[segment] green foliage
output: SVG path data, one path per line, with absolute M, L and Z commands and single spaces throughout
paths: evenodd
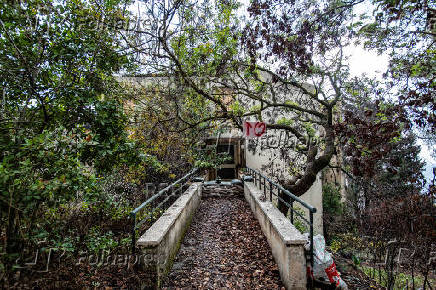
M 194 167 L 202 169 L 215 168 L 219 166 L 232 159 L 227 153 L 217 153 L 215 149 L 215 147 L 210 147 L 203 150 L 199 150 L 193 153 L 194 158 L 195 160 Z
M 328 183 L 324 185 L 323 186 L 323 211 L 334 215 L 341 215 L 343 211 L 343 206 L 341 200 L 340 186 L 332 183 Z
M 92 123 L 86 125 L 91 128 L 89 135 L 92 139 L 88 146 L 83 150 L 81 157 L 81 161 L 89 164 L 93 164 L 99 172 L 107 172 L 111 170 L 114 165 L 122 163 L 136 160 L 137 151 L 133 150 L 135 145 L 132 141 L 128 141 L 125 126 L 127 119 L 122 110 L 122 104 L 117 100 L 114 99 L 110 100 L 106 100 L 96 103 L 94 108 L 95 112 L 95 118 Z
M 98 254 L 103 251 L 110 251 L 114 249 L 118 244 L 118 242 L 114 239 L 114 235 L 111 231 L 107 232 L 104 232 L 99 229 L 99 227 L 93 227 L 90 231 L 86 241 L 87 249 L 89 249 L 92 253 L 97 254 Z
M 330 248 L 332 252 L 337 253 L 346 254 L 351 256 L 355 256 L 359 253 L 365 253 L 365 251 L 371 251 L 375 249 L 380 246 L 380 244 L 376 244 L 372 242 L 368 243 L 366 242 L 354 232 L 348 232 L 343 234 L 339 234 L 334 237 L 330 243 Z
M 126 150 L 122 141 L 125 136 L 121 133 L 126 120 L 120 103 L 114 96 L 120 93 L 113 79 L 112 74 L 127 65 L 127 58 L 118 53 L 113 31 L 109 29 L 99 29 L 94 25 L 101 13 L 105 14 L 106 20 L 116 17 L 119 1 L 113 1 L 100 8 L 83 1 L 43 1 L 32 0 L 21 6 L 18 2 L 2 2 L 0 8 L 2 15 L 2 37 L 0 41 L 0 59 L 2 66 L 0 73 L 4 96 L 3 120 L 0 124 L 0 129 L 19 147 L 21 140 L 16 140 L 13 135 L 31 138 L 45 130 L 51 131 L 60 126 L 68 130 L 87 128 L 93 140 L 83 150 L 80 160 L 102 171 L 109 171 L 114 162 L 118 161 L 120 151 Z
M 156 156 L 148 154 L 140 153 L 136 157 L 136 159 L 125 163 L 129 165 L 128 166 L 125 173 L 126 173 L 125 177 L 126 181 L 139 185 L 150 179 L 151 176 L 155 175 L 166 176 L 170 175 L 170 169 L 167 164 L 164 164 L 158 160 Z M 140 152 L 142 148 L 135 148 L 136 152 Z
M 361 260 L 358 256 L 352 255 L 352 260 L 355 265 L 359 266 L 361 264 Z
M 298 214 L 304 216 L 304 211 L 302 208 L 298 207 L 294 207 L 293 209 L 294 213 L 294 222 L 293 224 L 297 230 L 298 230 L 302 233 L 305 233 L 309 231 L 309 227 L 307 224 Z M 290 213 L 289 214 L 290 216 Z
M 337 240 L 336 239 L 332 241 L 330 245 L 330 249 L 333 253 L 337 253 L 340 249 L 341 247 L 341 243 Z
M 66 227 L 66 220 L 74 221 L 78 218 L 101 217 L 106 213 L 109 220 L 122 221 L 130 209 L 124 202 L 107 199 L 101 186 L 103 176 L 125 163 L 136 164 L 144 160 L 138 157 L 135 143 L 127 138 L 126 124 L 127 120 L 120 97 L 123 92 L 113 77 L 114 73 L 129 67 L 129 59 L 120 53 L 115 30 L 111 27 L 100 28 L 95 24 L 104 16 L 107 23 L 120 18 L 124 1 L 107 1 L 100 5 L 80 0 L 31 0 L 26 2 L 8 1 L 0 3 L 0 81 L 2 89 L 0 117 L 0 185 L 1 233 L 6 239 L 5 251 L 11 256 L 19 252 L 21 246 L 32 247 L 44 240 L 47 245 L 70 252 L 76 250 L 79 245 L 75 237 L 80 226 L 70 228 Z M 12 265 L 13 260 L 6 260 L 6 264 Z
M 76 130 L 69 131 L 61 127 L 51 131 L 45 131 L 30 138 L 21 139 L 21 144 L 14 155 L 5 155 L 0 165 L 0 177 L 1 197 L 3 201 L 7 200 L 24 213 L 33 211 L 40 203 L 44 203 L 48 206 L 54 206 L 80 195 L 91 200 L 99 191 L 96 177 L 90 168 L 85 166 L 79 161 L 80 150 L 87 142 L 84 136 Z M 10 147 L 16 145 L 11 142 L 6 144 L 2 142 L 0 148 L 7 152 Z
M 249 108 L 249 111 L 252 112 L 260 112 L 261 110 L 261 105 L 259 104 L 260 105 L 255 105 Z
M 294 106 L 299 107 L 299 104 L 296 102 L 292 100 L 287 100 L 286 99 L 285 104 L 289 106 Z
M 308 122 L 303 122 L 303 125 L 308 136 L 313 137 L 315 136 L 316 131 L 312 124 Z
M 395 283 L 392 289 L 406 289 L 412 285 L 412 280 L 414 280 L 416 287 L 423 286 L 424 280 L 423 276 L 415 273 L 414 278 L 410 273 L 398 272 L 395 278 Z M 366 276 L 371 277 L 380 285 L 383 287 L 387 287 L 388 276 L 386 271 L 383 269 L 367 266 L 359 265 L 361 270 L 365 273 Z M 430 285 L 435 285 L 436 279 L 429 278 L 430 282 Z
M 190 75 L 203 75 L 208 76 L 222 74 L 222 64 L 234 58 L 238 51 L 238 32 L 231 28 L 232 25 L 237 25 L 236 11 L 238 4 L 226 5 L 222 3 L 211 4 L 206 2 L 202 5 L 197 7 L 197 10 L 187 9 L 179 10 L 180 18 L 186 20 L 183 24 L 184 28 L 178 35 L 170 39 L 170 45 L 182 68 L 186 72 Z
M 53 243 L 53 246 L 49 247 L 55 251 L 64 251 L 70 253 L 74 252 L 76 250 L 78 241 L 79 240 L 77 236 L 62 236 L 60 240 Z
M 163 209 L 159 208 L 153 208 L 150 206 L 146 206 L 139 211 L 136 216 L 136 219 L 140 221 L 146 219 L 147 223 L 151 223 L 156 220 L 161 216 L 164 211 Z
M 289 119 L 287 118 L 283 117 L 279 119 L 279 121 L 278 119 L 276 123 L 280 125 L 292 126 L 291 125 L 295 122 L 291 119 Z
M 434 26 L 430 20 L 434 11 L 429 4 L 423 4 L 418 1 L 401 1 L 375 0 L 372 11 L 365 12 L 360 18 L 367 20 L 360 24 L 357 31 L 358 41 L 363 38 L 365 47 L 376 51 L 389 58 L 389 65 L 388 72 L 384 75 L 389 85 L 384 91 L 388 92 L 394 86 L 399 103 L 407 112 L 407 118 L 414 123 L 419 130 L 426 135 L 426 140 L 434 140 L 435 125 L 434 110 L 434 89 L 436 57 L 434 40 L 435 36 Z
M 105 193 L 99 198 L 98 203 L 91 204 L 91 206 L 94 211 L 104 211 L 105 216 L 108 220 L 117 221 L 128 218 L 130 213 L 134 208 L 125 198 L 123 195 L 119 196 L 112 195 L 112 194 Z
M 233 115 L 240 116 L 241 116 L 245 113 L 245 109 L 243 105 L 241 105 L 239 101 L 236 100 L 236 101 L 231 104 L 230 106 L 231 112 L 232 110 Z

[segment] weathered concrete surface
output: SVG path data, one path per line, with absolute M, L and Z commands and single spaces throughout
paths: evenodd
M 263 201 L 263 193 L 251 182 L 244 182 L 244 195 L 249 204 L 261 227 L 262 231 L 266 237 L 271 248 L 274 258 L 278 265 L 282 281 L 287 289 L 306 289 L 307 278 L 306 275 L 306 262 L 304 250 L 304 244 L 307 242 L 303 236 L 279 210 L 267 201 Z
M 144 283 L 143 288 L 160 288 L 163 279 L 171 268 L 175 257 L 179 249 L 182 240 L 187 229 L 188 229 L 193 216 L 200 202 L 201 198 L 202 188 L 201 183 L 194 183 L 176 200 L 172 206 L 168 208 L 162 216 L 141 236 L 137 242 L 138 247 L 144 256 L 144 271 L 150 275 Z

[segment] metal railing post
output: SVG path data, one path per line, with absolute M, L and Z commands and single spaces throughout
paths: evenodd
M 266 181 L 265 177 L 263 178 L 264 182 L 263 184 L 264 188 L 264 196 L 266 200 Z
M 132 239 L 131 244 L 132 250 L 132 254 L 135 254 L 135 250 L 136 234 L 136 213 L 131 213 L 130 215 L 133 222 L 132 230 L 131 233 Z
M 131 237 L 132 239 L 131 243 L 132 251 L 133 255 L 136 251 L 135 247 L 136 243 L 136 234 L 137 226 L 139 229 L 141 225 L 145 223 L 150 216 L 152 216 L 157 208 L 164 210 L 166 209 L 166 205 L 174 200 L 174 197 L 177 197 L 177 191 L 183 191 L 184 183 L 188 182 L 191 177 L 199 171 L 196 167 L 183 177 L 174 182 L 170 185 L 158 191 L 159 192 L 153 195 L 140 205 L 130 212 L 130 217 L 132 221 Z M 137 213 L 142 210 L 148 208 L 152 211 L 147 215 L 147 219 L 143 218 L 139 221 L 137 221 Z M 162 202 L 158 203 L 158 198 L 163 198 L 166 197 Z M 178 190 L 175 190 L 175 185 L 179 185 Z
M 291 200 L 290 205 L 291 205 L 290 210 L 291 223 L 294 224 L 294 211 L 293 202 L 295 201 Z
M 262 180 L 263 176 L 259 173 L 259 189 L 262 190 Z
M 313 213 L 312 211 L 308 211 L 310 212 L 310 258 L 311 270 L 313 271 L 314 260 L 313 255 Z
M 272 202 L 272 198 L 273 192 L 272 183 L 273 182 L 269 181 L 270 189 L 270 202 Z

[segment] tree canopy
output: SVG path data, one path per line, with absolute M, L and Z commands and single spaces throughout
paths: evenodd
M 127 46 L 137 57 L 137 61 L 144 71 L 173 76 L 185 92 L 184 97 L 203 101 L 195 103 L 209 109 L 191 120 L 191 115 L 179 116 L 188 127 L 200 127 L 211 121 L 223 122 L 228 120 L 241 129 L 243 120 L 252 117 L 267 122 L 267 127 L 272 130 L 284 130 L 292 134 L 297 142 L 298 157 L 294 161 L 293 175 L 287 186 L 295 194 L 300 195 L 307 191 L 313 183 L 318 172 L 330 165 L 339 145 L 337 129 L 352 128 L 355 124 L 346 125 L 342 118 L 344 103 L 360 95 L 390 103 L 395 94 L 391 93 L 389 85 L 395 82 L 407 83 L 407 79 L 417 77 L 410 73 L 402 76 L 389 69 L 392 78 L 387 87 L 373 85 L 372 81 L 357 80 L 350 77 L 346 48 L 362 41 L 369 47 L 383 48 L 388 46 L 392 49 L 391 68 L 398 64 L 397 46 L 408 47 L 414 42 L 420 44 L 413 54 L 418 59 L 421 52 L 432 56 L 431 32 L 423 15 L 431 10 L 427 4 L 402 6 L 403 11 L 394 19 L 389 15 L 393 13 L 389 3 L 364 1 L 295 1 L 283 3 L 272 1 L 251 1 L 247 9 L 249 18 L 241 22 L 239 9 L 242 4 L 237 1 L 201 1 L 201 4 L 188 1 L 144 2 L 143 10 L 150 29 L 134 30 L 136 34 L 124 32 Z M 394 105 L 384 117 L 378 121 L 379 134 L 388 140 L 400 136 L 408 121 L 406 115 L 417 122 L 432 126 L 434 98 L 428 97 L 435 92 L 430 88 L 421 90 L 421 101 L 413 100 L 414 89 L 397 86 L 397 98 Z M 408 17 L 407 9 L 416 13 L 414 25 L 420 29 L 417 38 L 407 40 L 402 37 Z M 374 10 L 359 15 L 352 9 L 363 3 L 371 4 Z M 431 63 L 425 62 L 422 66 L 430 70 L 425 75 L 430 83 L 434 81 L 430 71 Z M 410 57 L 411 50 L 400 56 L 403 62 Z M 384 29 L 385 33 L 372 42 L 372 37 Z M 183 102 L 187 99 L 176 98 L 174 102 Z M 393 25 L 396 29 L 385 29 L 386 25 Z M 431 49 L 422 49 L 427 42 Z M 369 153 L 373 148 L 362 148 Z M 394 40 L 402 38 L 402 44 Z M 424 114 L 428 120 L 423 121 Z

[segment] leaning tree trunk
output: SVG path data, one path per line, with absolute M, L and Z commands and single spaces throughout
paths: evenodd
M 326 132 L 326 147 L 322 155 L 316 158 L 318 151 L 318 147 L 314 144 L 309 148 L 307 156 L 307 163 L 305 171 L 301 178 L 298 179 L 293 183 L 284 187 L 296 196 L 300 196 L 309 190 L 311 186 L 315 183 L 317 175 L 320 171 L 329 165 L 330 161 L 333 156 L 335 152 L 334 139 L 334 134 L 332 128 L 325 128 Z M 290 203 L 290 197 L 280 191 L 279 196 L 278 204 L 278 208 L 286 217 L 289 208 L 286 203 Z

